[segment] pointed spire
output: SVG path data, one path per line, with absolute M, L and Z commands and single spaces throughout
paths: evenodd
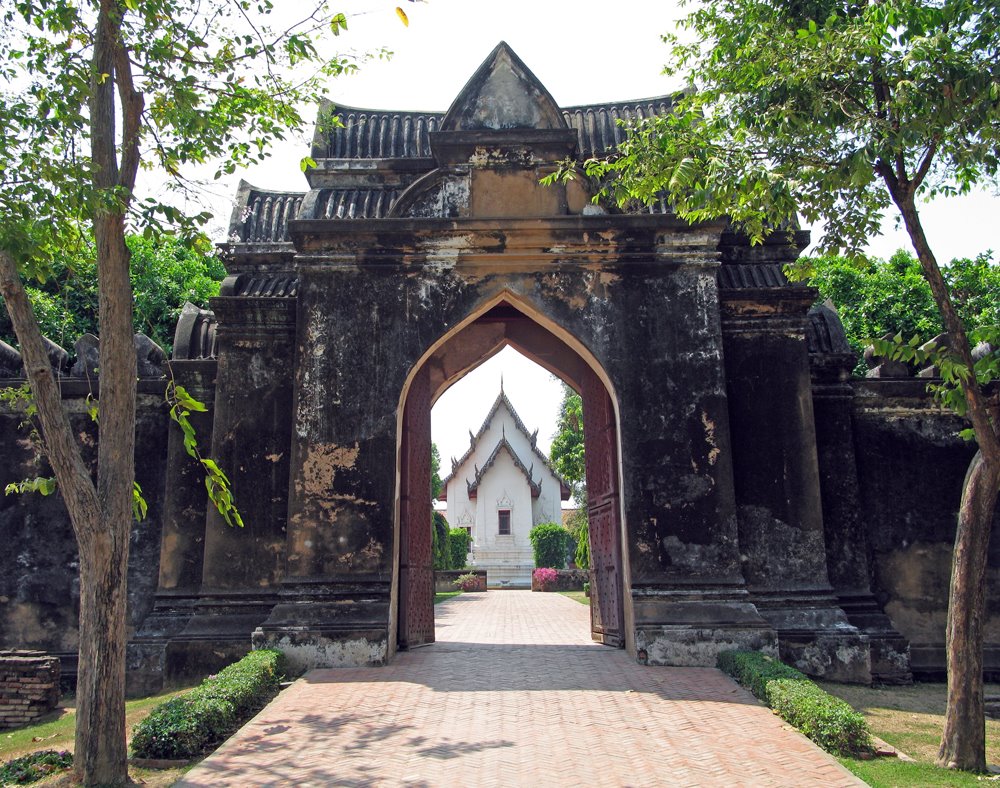
M 557 104 L 547 90 L 506 43 L 502 41 L 490 54 L 455 99 L 441 123 L 441 131 L 454 131 L 488 129 L 497 130 L 519 128 L 544 129 L 567 129 L 567 124 Z
M 501 371 L 500 378 L 500 392 L 502 396 L 504 393 L 504 379 L 503 374 Z

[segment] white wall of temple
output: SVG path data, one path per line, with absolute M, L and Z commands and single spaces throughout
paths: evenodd
M 484 477 L 477 493 L 478 514 L 476 527 L 474 531 L 474 551 L 478 559 L 481 552 L 493 550 L 530 549 L 529 533 L 533 525 L 532 498 L 526 478 L 506 451 L 501 451 L 495 463 Z M 510 512 L 510 534 L 502 536 L 499 532 L 500 511 Z
M 532 448 L 530 438 L 516 426 L 515 419 L 504 402 L 500 407 L 468 458 L 456 468 L 447 486 L 447 520 L 452 527 L 468 527 L 473 535 L 472 559 L 476 566 L 487 569 L 491 585 L 529 585 L 533 561 L 529 532 L 534 525 L 546 522 L 561 522 L 560 481 Z M 482 477 L 474 499 L 468 497 L 468 482 L 475 478 L 477 467 L 482 469 L 497 446 L 505 438 L 526 469 L 532 469 L 533 480 L 541 483 L 541 495 L 533 499 L 527 478 L 506 449 L 501 449 L 495 461 Z M 510 512 L 510 534 L 500 534 L 500 514 L 503 510 Z
M 541 476 L 541 492 L 538 498 L 533 501 L 533 524 L 551 523 L 562 524 L 561 489 L 559 481 L 547 468 L 543 466 Z M 536 480 L 540 477 L 536 470 Z

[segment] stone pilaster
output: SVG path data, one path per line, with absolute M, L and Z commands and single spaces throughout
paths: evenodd
M 197 670 L 213 669 L 250 651 L 252 630 L 268 615 L 276 600 L 276 588 L 284 573 L 288 475 L 292 409 L 292 370 L 294 354 L 295 299 L 290 297 L 237 294 L 213 298 L 212 307 L 218 319 L 218 355 L 213 429 L 210 455 L 229 478 L 234 499 L 244 522 L 243 527 L 228 526 L 211 502 L 207 507 L 201 586 L 192 618 L 180 633 L 171 638 L 167 651 L 167 674 L 184 676 L 197 666 Z M 241 288 L 252 291 L 253 284 L 244 282 Z
M 164 488 L 166 492 L 160 546 L 159 577 L 152 610 L 145 618 L 128 644 L 128 693 L 133 696 L 146 695 L 162 690 L 166 677 L 166 648 L 171 638 L 180 634 L 191 619 L 200 591 L 204 551 L 207 496 L 204 481 L 204 473 L 199 463 L 186 453 L 180 428 L 170 420 L 167 426 L 167 458 Z M 211 441 L 214 410 L 216 363 L 214 359 L 203 358 L 191 360 L 175 360 L 169 363 L 174 382 L 208 407 L 206 412 L 192 412 L 189 418 L 202 445 L 207 448 Z
M 836 313 L 827 306 L 811 309 L 808 339 L 828 576 L 839 604 L 852 624 L 868 637 L 872 679 L 876 683 L 908 683 L 912 680 L 908 642 L 894 627 L 872 593 L 870 551 L 863 521 L 852 420 L 854 392 L 850 380 L 857 358 L 848 345 Z
M 778 632 L 781 657 L 808 673 L 835 680 L 871 682 L 870 652 L 867 638 L 852 624 L 839 606 L 827 573 L 824 527 L 808 356 L 805 339 L 806 313 L 816 294 L 812 289 L 786 286 L 725 291 L 722 318 L 731 430 L 733 434 L 735 486 L 743 570 L 753 598 L 762 615 Z

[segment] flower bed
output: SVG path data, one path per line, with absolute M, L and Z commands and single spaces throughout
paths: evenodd
M 485 591 L 487 587 L 487 570 L 473 570 L 465 569 L 463 570 L 435 570 L 434 577 L 435 592 L 441 593 L 454 592 L 457 587 L 456 582 L 462 575 L 473 574 L 479 578 L 479 587 L 473 590 Z
M 568 570 L 557 570 L 543 567 L 535 569 L 532 574 L 532 591 L 582 591 L 585 583 L 590 581 L 589 571 L 576 569 Z

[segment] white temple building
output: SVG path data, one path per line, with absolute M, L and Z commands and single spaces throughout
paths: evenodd
M 472 537 L 470 565 L 487 571 L 489 585 L 495 587 L 529 587 L 534 564 L 529 532 L 537 524 L 562 522 L 561 501 L 570 499 L 570 487 L 554 470 L 536 445 L 537 429 L 530 434 L 500 385 L 501 390 L 477 434 L 470 433 L 470 447 L 459 460 L 452 458 L 450 474 L 443 480 L 443 491 L 439 499 L 447 503 L 446 517 L 451 527 L 463 527 L 469 530 Z

